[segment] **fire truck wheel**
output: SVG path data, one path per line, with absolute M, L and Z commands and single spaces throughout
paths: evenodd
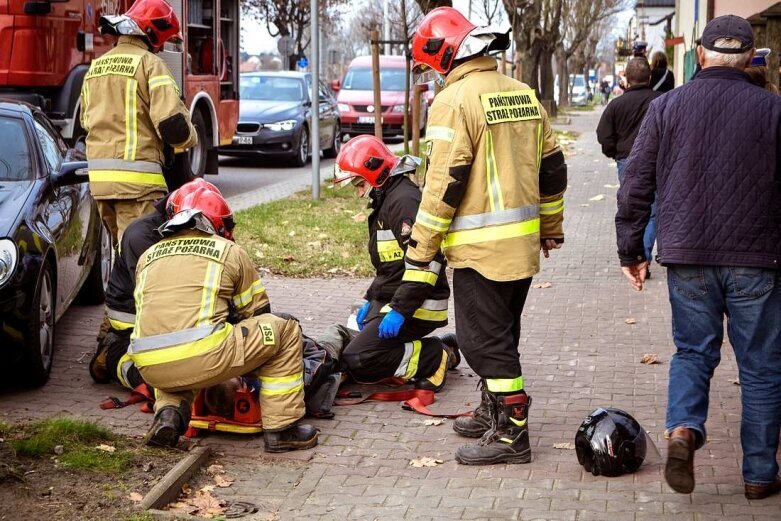
M 203 178 L 206 168 L 206 162 L 208 146 L 208 136 L 206 130 L 206 124 L 201 111 L 196 109 L 192 117 L 192 122 L 197 134 L 198 141 L 197 145 L 190 150 L 190 156 L 191 170 L 194 176 L 199 178 Z

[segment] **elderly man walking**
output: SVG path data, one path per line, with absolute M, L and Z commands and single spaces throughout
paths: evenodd
M 742 402 L 741 436 L 745 493 L 748 499 L 762 499 L 781 491 L 777 457 L 781 427 L 781 277 L 778 270 L 781 257 L 781 98 L 752 84 L 743 70 L 754 55 L 753 33 L 748 21 L 730 14 L 716 18 L 706 25 L 697 53 L 702 69 L 696 79 L 652 102 L 631 152 L 618 198 L 617 227 L 618 251 L 623 271 L 635 289 L 642 290 L 648 262 L 644 254 L 643 234 L 657 191 L 658 259 L 667 266 L 674 342 L 678 348 L 671 361 L 666 426 L 669 437 L 665 479 L 676 492 L 689 493 L 694 489 L 693 452 L 705 443 L 710 380 L 720 360 L 725 315 L 728 319 L 727 331 L 740 371 Z

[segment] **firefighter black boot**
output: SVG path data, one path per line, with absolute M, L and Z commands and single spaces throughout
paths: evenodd
M 180 435 L 184 434 L 186 428 L 189 422 L 189 413 L 190 409 L 186 402 L 182 402 L 179 407 L 169 405 L 163 407 L 155 413 L 153 423 L 150 429 L 145 436 L 145 443 L 150 446 L 173 447 L 177 445 Z
M 473 412 L 472 416 L 463 416 L 456 419 L 453 425 L 453 430 L 459 435 L 471 438 L 481 438 L 491 427 L 491 421 L 490 402 L 487 393 L 483 390 L 481 401 L 479 405 Z
M 445 348 L 448 352 L 449 357 L 448 366 L 448 370 L 453 370 L 461 363 L 461 357 L 458 345 L 457 337 L 455 333 L 450 333 L 440 336 L 440 339 L 445 346 Z
M 456 453 L 456 461 L 462 464 L 471 465 L 487 465 L 501 463 L 527 463 L 531 461 L 531 452 L 527 425 L 529 397 L 522 391 L 516 394 L 504 396 L 496 396 L 491 393 L 483 392 L 488 395 L 493 420 L 492 427 L 481 439 L 477 444 L 464 446 L 458 449 Z
M 318 436 L 318 432 L 313 426 L 306 424 L 295 424 L 284 429 L 270 432 L 268 430 L 264 431 L 265 452 L 278 453 L 296 450 L 310 449 L 317 445 Z

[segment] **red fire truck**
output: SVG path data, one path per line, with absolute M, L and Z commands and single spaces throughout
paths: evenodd
M 134 0 L 0 0 L 0 96 L 21 99 L 42 107 L 60 128 L 64 137 L 77 147 L 83 140 L 84 132 L 79 125 L 80 93 L 83 79 L 91 61 L 113 47 L 114 37 L 99 34 L 98 21 L 101 16 L 124 13 Z M 192 170 L 198 176 L 217 173 L 217 151 L 220 144 L 230 144 L 238 123 L 239 105 L 238 99 L 239 19 L 240 13 L 238 0 L 168 0 L 180 18 L 185 47 L 185 53 L 162 52 L 160 56 L 166 61 L 184 96 L 199 136 L 199 144 L 191 153 Z

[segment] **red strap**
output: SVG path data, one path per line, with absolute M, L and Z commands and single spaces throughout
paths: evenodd
M 421 414 L 434 417 L 453 418 L 471 415 L 471 411 L 459 413 L 436 413 L 431 411 L 427 407 L 435 402 L 435 393 L 429 390 L 415 389 L 408 390 L 381 392 L 377 392 L 364 396 L 357 392 L 341 391 L 337 392 L 337 399 L 334 404 L 340 406 L 355 405 L 369 400 L 380 401 L 402 401 L 402 408 L 408 410 L 413 410 Z
M 147 413 L 153 413 L 153 404 L 155 400 L 154 395 L 151 389 L 146 383 L 142 383 L 131 391 L 130 395 L 126 401 L 122 401 L 118 398 L 113 396 L 100 403 L 100 408 L 105 410 L 110 409 L 116 409 L 123 408 L 130 405 L 143 402 L 140 408 L 141 411 Z

